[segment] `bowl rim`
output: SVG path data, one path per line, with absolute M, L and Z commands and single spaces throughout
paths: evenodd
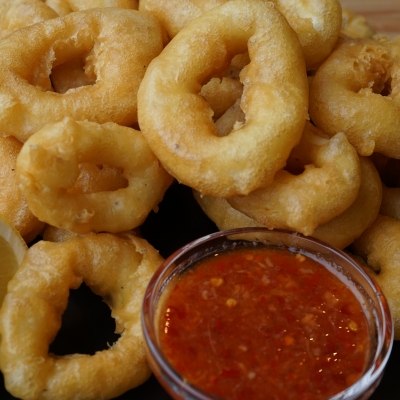
M 179 268 L 179 262 L 176 266 L 175 262 L 200 246 L 231 236 L 256 233 L 256 232 L 299 240 L 303 244 L 316 246 L 327 251 L 335 256 L 346 261 L 362 278 L 376 296 L 380 321 L 375 321 L 376 348 L 371 358 L 369 366 L 358 380 L 342 391 L 332 396 L 328 400 L 337 400 L 366 399 L 370 396 L 362 397 L 365 391 L 369 389 L 369 396 L 374 391 L 382 376 L 392 350 L 394 339 L 394 325 L 387 300 L 378 283 L 364 269 L 356 259 L 344 251 L 336 248 L 318 239 L 307 236 L 300 233 L 281 229 L 271 229 L 264 227 L 242 227 L 233 229 L 221 230 L 208 234 L 193 240 L 182 246 L 173 252 L 163 261 L 150 280 L 146 289 L 142 305 L 141 320 L 147 355 L 151 369 L 156 377 L 169 393 L 182 393 L 186 395 L 185 399 L 202 400 L 218 400 L 218 398 L 210 395 L 186 381 L 182 375 L 172 367 L 168 360 L 163 354 L 157 343 L 153 320 L 157 310 L 152 308 L 154 301 L 160 299 L 167 285 L 183 270 L 194 264 L 189 261 L 186 266 Z M 300 251 L 304 246 L 289 246 L 285 244 L 281 247 L 291 250 L 296 248 Z

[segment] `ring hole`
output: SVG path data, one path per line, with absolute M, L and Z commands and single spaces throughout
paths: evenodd
M 304 164 L 298 159 L 293 157 L 289 158 L 286 165 L 284 169 L 292 175 L 297 176 L 297 175 L 301 175 L 305 170 Z
M 384 82 L 380 90 L 379 94 L 383 96 L 390 96 L 392 92 L 392 86 L 391 84 L 392 82 L 390 78 Z
M 61 93 L 61 94 L 65 93 L 69 90 L 85 86 L 92 85 L 95 83 L 97 78 L 95 72 L 94 67 L 90 62 L 90 57 L 81 56 L 70 59 L 58 65 L 54 66 L 51 72 L 50 77 L 51 84 L 54 92 Z
M 49 348 L 49 352 L 61 356 L 71 354 L 85 354 L 92 355 L 99 351 L 108 349 L 114 343 L 118 340 L 119 335 L 115 333 L 115 322 L 111 315 L 111 311 L 101 297 L 94 294 L 87 285 L 83 284 L 77 289 L 70 290 L 70 294 L 67 308 L 63 314 L 61 328 Z
M 113 191 L 128 187 L 128 181 L 123 174 L 123 170 L 119 168 L 114 167 L 103 164 L 98 165 L 90 163 L 81 163 L 79 166 L 80 172 L 74 186 L 67 191 L 72 194 L 93 193 L 107 191 Z
M 243 91 L 243 84 L 240 78 L 240 74 L 249 62 L 249 57 L 247 53 L 243 53 L 233 57 L 228 67 L 218 76 L 211 77 L 202 87 L 199 94 L 206 100 L 213 112 L 213 122 L 215 123 L 218 136 L 224 136 L 228 134 L 234 129 L 236 129 L 244 123 L 245 116 L 240 106 L 240 102 Z
M 367 46 L 357 59 L 353 63 L 354 72 L 359 85 L 358 92 L 361 93 L 372 93 L 384 96 L 389 96 L 392 92 L 392 81 L 390 73 L 393 63 L 390 56 L 383 50 L 379 48 L 375 49 Z
M 364 86 L 357 90 L 355 91 L 359 93 L 364 93 L 368 94 L 372 92 L 372 93 L 386 97 L 391 95 L 392 91 L 392 82 L 391 78 L 386 79 L 381 77 L 377 78 L 375 78 L 369 82 L 367 86 Z

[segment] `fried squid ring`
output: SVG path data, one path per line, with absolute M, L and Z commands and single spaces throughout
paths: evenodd
M 134 124 L 137 120 L 137 91 L 147 65 L 163 49 L 163 35 L 160 25 L 156 19 L 150 15 L 138 11 L 112 8 L 104 8 L 71 13 L 64 17 L 48 20 L 19 30 L 7 36 L 0 44 L 1 57 L 0 64 L 0 130 L 3 134 L 16 136 L 20 141 L 24 141 L 34 132 L 47 123 L 57 121 L 67 116 L 77 120 L 92 120 L 100 123 L 110 121 L 125 125 Z M 95 84 L 70 90 L 63 94 L 51 91 L 50 75 L 53 67 L 86 55 L 95 69 L 96 80 Z
M 272 181 L 276 171 L 283 167 L 291 150 L 299 141 L 307 115 L 307 95 L 308 89 L 303 56 L 297 38 L 280 13 L 276 11 L 272 4 L 259 1 L 232 0 L 194 20 L 169 42 L 160 55 L 152 61 L 140 86 L 138 97 L 139 125 L 153 151 L 168 171 L 179 181 L 205 194 L 223 197 L 238 194 L 245 194 Z M 248 48 L 251 62 L 241 74 L 241 79 L 244 86 L 241 105 L 247 119 L 241 127 L 220 138 L 212 119 L 213 112 L 199 92 L 203 83 L 208 81 L 216 72 L 226 69 L 234 55 L 243 53 Z
M 131 128 L 123 127 L 113 123 L 99 124 L 87 121 L 77 122 L 67 118 L 61 122 L 47 125 L 30 137 L 23 147 L 17 159 L 17 172 L 20 188 L 27 200 L 30 209 L 39 219 L 57 227 L 80 233 L 95 231 L 120 232 L 132 229 L 140 225 L 161 200 L 172 179 L 162 168 L 140 133 Z M 85 193 L 80 192 L 75 185 L 80 173 L 80 163 L 91 163 L 120 169 L 129 186 L 113 190 Z
M 329 55 L 337 41 L 341 27 L 342 19 L 340 2 L 337 0 L 308 0 L 300 2 L 296 0 L 272 0 L 277 8 L 285 17 L 298 36 L 300 42 L 302 46 L 307 65 L 310 69 L 316 66 Z M 167 1 L 159 0 L 141 0 L 139 6 L 139 10 L 145 10 L 151 12 L 159 19 L 166 29 L 170 37 L 174 37 L 179 31 L 191 21 L 211 9 L 227 2 L 227 0 L 203 0 L 199 1 L 191 0 L 171 0 Z
M 146 285 L 162 260 L 157 251 L 146 241 L 132 235 L 120 237 L 105 233 L 81 236 L 59 243 L 41 241 L 30 248 L 20 268 L 10 282 L 0 315 L 0 366 L 4 377 L 6 389 L 14 396 L 23 399 L 56 399 L 60 400 L 81 399 L 90 400 L 111 399 L 142 383 L 150 377 L 150 370 L 146 361 L 145 350 L 140 323 L 140 311 Z M 106 350 L 98 351 L 94 355 L 76 354 L 61 356 L 50 354 L 48 348 L 61 326 L 61 317 L 68 304 L 69 290 L 78 288 L 83 282 L 96 294 L 102 297 L 109 306 L 116 325 L 116 332 L 120 334 L 119 339 Z
M 310 91 L 310 114 L 313 121 L 323 130 L 332 136 L 337 132 L 344 132 L 360 154 L 367 157 L 375 152 L 394 158 L 400 158 L 400 142 L 399 137 L 400 115 L 400 56 L 394 52 L 394 45 L 388 40 L 366 39 L 343 41 L 317 71 L 311 82 Z
M 57 13 L 40 0 L 2 0 L 0 3 L 0 37 L 3 37 L 16 30 L 39 22 L 58 17 Z
M 361 183 L 359 192 L 357 197 L 350 207 L 341 214 L 324 224 L 317 227 L 310 235 L 311 236 L 327 243 L 336 248 L 343 249 L 350 245 L 354 240 L 361 236 L 364 231 L 373 223 L 378 215 L 382 196 L 382 186 L 378 173 L 370 160 L 366 158 L 360 158 L 361 176 Z M 203 211 L 216 225 L 221 230 L 231 229 L 248 226 L 259 227 L 264 225 L 236 209 L 232 207 L 226 199 L 207 196 L 201 196 L 198 192 L 194 192 L 194 198 L 200 206 Z
M 357 255 L 363 258 L 371 269 L 371 273 L 378 282 L 388 301 L 394 322 L 394 331 L 395 339 L 400 340 L 400 236 L 400 220 L 386 216 L 379 215 L 370 228 L 364 232 L 362 236 L 353 243 L 351 250 Z
M 1 161 L 0 168 L 0 213 L 9 223 L 15 227 L 27 243 L 33 240 L 44 228 L 44 223 L 38 220 L 32 213 L 29 208 L 25 198 L 22 194 L 18 187 L 16 174 L 15 170 L 17 157 L 21 149 L 22 145 L 18 140 L 13 137 L 0 137 L 0 157 Z
M 293 230 L 309 236 L 317 227 L 327 222 L 341 213 L 351 205 L 357 196 L 359 190 L 361 179 L 359 156 L 347 140 L 345 134 L 339 133 L 329 140 L 320 136 L 318 131 L 308 123 L 300 143 L 293 151 L 289 160 L 295 173 L 284 170 L 278 171 L 272 184 L 253 192 L 246 196 L 235 196 L 228 199 L 229 203 L 235 208 L 269 228 L 277 228 Z M 296 171 L 305 168 L 299 175 Z

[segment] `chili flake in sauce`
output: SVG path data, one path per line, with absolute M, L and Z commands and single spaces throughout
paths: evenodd
M 367 321 L 360 304 L 353 293 L 331 272 L 319 263 L 306 256 L 282 250 L 263 248 L 242 248 L 219 254 L 201 261 L 194 267 L 183 274 L 168 294 L 162 307 L 161 320 L 160 345 L 165 356 L 176 370 L 189 382 L 205 392 L 224 399 L 244 399 L 248 400 L 265 399 L 325 399 L 343 390 L 359 378 L 364 371 L 369 353 L 368 330 Z

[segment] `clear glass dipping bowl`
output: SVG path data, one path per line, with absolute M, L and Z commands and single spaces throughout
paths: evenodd
M 188 382 L 175 370 L 171 366 L 164 356 L 159 344 L 158 334 L 159 330 L 158 315 L 159 306 L 168 290 L 178 277 L 200 260 L 216 253 L 242 246 L 244 242 L 249 245 L 258 245 L 282 248 L 294 253 L 300 253 L 308 256 L 318 261 L 336 274 L 346 285 L 352 289 L 362 304 L 370 326 L 371 355 L 367 368 L 359 380 L 341 392 L 328 399 L 331 400 L 364 400 L 370 397 L 378 385 L 383 375 L 393 344 L 393 325 L 387 302 L 381 290 L 376 283 L 354 259 L 344 252 L 333 248 L 319 241 L 293 233 L 262 228 L 241 228 L 233 230 L 224 231 L 211 234 L 187 244 L 167 258 L 153 277 L 146 290 L 142 311 L 142 324 L 149 364 L 155 376 L 170 395 L 175 399 L 209 400 L 214 398 L 193 386 Z

